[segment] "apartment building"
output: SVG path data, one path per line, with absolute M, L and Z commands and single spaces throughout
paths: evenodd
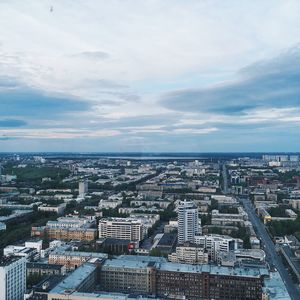
M 102 260 L 108 257 L 108 255 L 104 253 L 83 252 L 75 251 L 67 251 L 58 249 L 49 254 L 48 261 L 49 264 L 64 265 L 68 271 L 69 270 L 76 269 L 84 263 L 94 259 Z
M 178 205 L 178 244 L 182 244 L 186 242 L 190 242 L 193 243 L 195 235 L 199 234 L 201 230 L 201 227 L 199 222 L 198 213 L 198 209 L 194 202 L 192 201 L 180 201 Z
M 55 286 L 48 294 L 48 300 L 65 300 L 70 299 L 70 297 L 75 291 L 79 292 L 84 291 L 93 291 L 96 284 L 97 278 L 97 266 L 93 264 L 87 263 L 79 267 Z
M 214 261 L 218 261 L 218 256 L 220 252 L 228 252 L 236 250 L 242 248 L 243 244 L 243 241 L 239 239 L 235 239 L 229 236 L 224 235 L 219 235 L 213 234 L 209 235 L 195 236 L 195 244 L 196 244 L 207 252 L 210 260 Z
M 45 275 L 65 275 L 66 271 L 66 267 L 63 265 L 54 264 L 42 263 L 31 262 L 27 262 L 26 265 L 26 270 L 27 276 L 34 275 L 44 276 Z
M 219 210 L 215 209 L 216 210 L 212 210 L 212 217 L 211 224 L 214 225 L 226 226 L 227 225 L 233 225 L 244 226 L 246 221 L 248 221 L 248 216 L 247 214 L 242 207 L 238 207 L 238 213 L 234 214 L 224 213 L 220 213 Z
M 109 292 L 118 292 L 144 294 L 173 299 L 188 299 L 192 300 L 205 299 L 223 299 L 242 300 L 240 299 L 254 300 L 261 299 L 263 282 L 264 278 L 270 275 L 266 268 L 241 268 L 223 267 L 205 264 L 199 265 L 184 264 L 167 262 L 164 258 L 159 257 L 137 256 L 121 256 L 116 259 L 110 260 L 106 260 L 101 269 L 101 275 L 100 279 L 101 287 Z
M 91 228 L 45 228 L 48 238 L 52 239 L 67 240 L 71 240 L 90 241 L 95 240 L 97 237 L 97 229 Z
M 107 238 L 107 237 L 111 238 L 122 239 L 133 241 L 139 241 L 143 240 L 145 236 L 145 232 L 143 228 L 144 227 L 141 221 L 136 219 L 124 218 L 111 218 L 107 219 L 100 219 L 98 227 L 99 234 L 99 238 Z
M 155 292 L 155 262 L 148 259 L 125 259 L 129 256 L 123 256 L 124 259 L 118 259 L 106 260 L 102 266 L 101 271 L 100 283 L 103 290 L 108 291 L 127 293 L 154 294 Z
M 203 264 L 208 263 L 209 259 L 207 251 L 197 245 L 188 243 L 184 244 L 176 247 L 176 252 L 172 253 L 168 255 L 168 260 L 172 262 L 180 263 L 197 264 Z
M 26 259 L 23 257 L 17 257 L 12 256 L 8 257 L 3 257 L 0 261 L 0 300 L 23 300 L 26 287 Z

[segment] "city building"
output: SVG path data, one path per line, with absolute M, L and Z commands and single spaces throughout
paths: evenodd
M 126 218 L 111 218 L 107 219 L 100 219 L 98 227 L 99 234 L 99 238 L 106 238 L 108 237 L 118 239 L 123 239 L 133 241 L 140 241 L 144 239 L 145 233 L 143 229 L 143 225 L 140 221 L 136 219 Z
M 33 260 L 37 260 L 38 259 L 40 255 L 36 248 L 29 248 L 24 246 L 12 245 L 7 245 L 3 250 L 3 255 L 7 257 L 12 256 L 20 257 L 24 257 L 27 261 Z
M 100 279 L 101 287 L 104 291 L 115 292 L 129 293 L 151 294 L 155 294 L 155 262 L 142 256 L 136 256 L 136 259 L 132 259 L 128 256 L 121 256 L 120 259 L 113 259 L 105 261 L 101 268 L 101 275 Z
M 185 244 L 177 246 L 176 248 L 176 252 L 172 253 L 168 255 L 168 260 L 172 262 L 180 263 L 197 264 L 204 264 L 208 263 L 209 259 L 207 251 L 204 249 L 195 244 L 185 243 Z
M 79 184 L 79 195 L 81 195 L 81 196 L 86 194 L 88 191 L 88 182 L 84 180 L 85 181 L 80 181 Z
M 26 265 L 26 270 L 27 276 L 34 275 L 44 276 L 47 275 L 65 275 L 66 271 L 66 267 L 64 265 L 52 264 L 36 262 L 27 262 Z
M 190 242 L 193 243 L 196 235 L 200 234 L 201 230 L 201 227 L 199 222 L 198 213 L 198 209 L 194 202 L 192 201 L 180 201 L 178 205 L 178 244 L 182 244 L 186 242 Z
M 48 294 L 48 300 L 63 300 L 70 299 L 70 295 L 71 295 L 75 292 L 84 292 L 93 291 L 96 284 L 97 278 L 97 266 L 89 263 L 85 263 L 72 272 L 70 275 L 65 278 L 54 287 Z
M 51 212 L 55 213 L 59 215 L 62 215 L 64 213 L 66 205 L 66 203 L 61 203 L 63 204 L 52 206 L 54 205 L 50 205 L 44 204 L 38 207 L 38 211 L 47 212 Z
M 108 255 L 104 253 L 85 252 L 73 251 L 67 251 L 59 249 L 55 250 L 49 254 L 48 261 L 49 264 L 64 265 L 68 271 L 69 270 L 75 269 L 82 265 L 82 264 L 91 260 L 100 260 L 100 261 L 108 257 Z
M 97 236 L 97 229 L 93 228 L 47 228 L 46 226 L 46 230 L 48 238 L 52 239 L 67 240 L 91 241 L 95 240 Z
M 2 222 L 0 222 L 0 231 L 5 231 L 6 229 L 6 224 Z
M 247 214 L 242 207 L 238 207 L 238 213 L 220 213 L 219 210 L 216 209 L 212 210 L 212 215 L 211 224 L 214 225 L 235 225 L 244 226 L 246 221 L 248 221 L 248 216 Z
M 230 252 L 239 249 L 243 247 L 243 241 L 239 239 L 235 239 L 229 236 L 223 235 L 212 234 L 210 235 L 195 236 L 195 242 L 199 247 L 204 249 L 208 254 L 210 260 L 217 262 L 218 260 L 219 253 L 224 252 Z
M 0 261 L 0 300 L 23 300 L 26 288 L 26 262 L 25 258 L 11 256 L 9 257 L 3 257 Z
M 269 273 L 266 267 L 258 268 L 224 267 L 206 264 L 200 265 L 184 264 L 168 262 L 163 258 L 159 257 L 139 256 L 121 256 L 115 259 L 107 260 L 102 265 L 100 279 L 101 288 L 109 292 L 117 292 L 142 294 L 171 299 L 189 299 L 193 300 L 204 299 L 231 299 L 238 300 L 242 299 L 253 300 L 261 299 L 264 278 L 268 277 Z
M 93 216 L 93 218 L 64 217 L 60 217 L 55 221 L 48 221 L 45 227 L 32 227 L 31 234 L 33 236 L 43 236 L 47 235 L 48 239 L 70 240 L 91 241 L 96 239 L 97 235 L 97 228 L 91 228 L 92 226 L 96 226 L 96 220 Z

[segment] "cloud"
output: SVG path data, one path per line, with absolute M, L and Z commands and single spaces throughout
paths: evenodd
M 3 127 L 21 127 L 26 125 L 27 123 L 25 121 L 21 120 L 10 119 L 6 119 L 4 120 L 0 120 L 0 128 Z
M 162 105 L 170 109 L 181 111 L 194 112 L 201 112 L 216 113 L 228 115 L 243 114 L 248 111 L 256 109 L 296 107 L 300 107 L 300 48 L 294 48 L 292 52 L 288 52 L 281 55 L 272 60 L 264 61 L 255 64 L 241 70 L 238 74 L 238 78 L 231 82 L 204 89 L 189 89 L 176 91 L 166 94 L 161 101 Z
M 196 135 L 201 134 L 199 135 L 206 134 L 207 134 L 218 131 L 219 129 L 215 127 L 210 127 L 212 128 L 184 128 L 174 129 L 173 133 L 174 132 L 176 134 L 183 134 Z
M 49 128 L 45 129 L 9 129 L 5 130 L 0 128 L 0 136 L 4 136 L 7 138 L 31 139 L 41 139 L 45 140 L 50 139 L 65 139 L 86 138 L 100 138 L 111 137 L 116 136 L 120 134 L 120 132 L 116 130 L 105 130 L 107 129 L 99 130 L 88 130 L 69 128 Z
M 83 52 L 72 54 L 71 57 L 77 58 L 81 58 L 95 60 L 101 60 L 106 59 L 110 57 L 108 53 L 101 51 L 83 51 Z
M 55 95 L 28 88 L 17 88 L 19 89 L 7 90 L 0 90 L 0 116 L 4 116 L 8 117 L 15 116 L 25 116 L 32 119 L 49 118 L 56 118 L 64 114 L 72 112 L 81 112 L 89 109 L 89 104 L 88 102 L 61 95 Z
M 18 149 L 69 150 L 92 151 L 128 149 L 134 151 L 140 141 L 140 149 L 154 150 L 197 151 L 248 147 L 255 150 L 254 142 L 260 146 L 267 145 L 273 149 L 283 144 L 272 136 L 283 134 L 292 147 L 299 148 L 300 109 L 299 104 L 299 49 L 286 50 L 299 43 L 300 29 L 299 11 L 300 2 L 296 0 L 273 2 L 256 0 L 245 2 L 213 0 L 209 1 L 180 1 L 176 0 L 154 1 L 91 1 L 81 0 L 68 2 L 52 0 L 53 12 L 49 12 L 49 4 L 44 1 L 0 1 L 0 119 L 3 123 L 1 135 L 7 135 L 7 141 L 2 138 L 1 149 L 11 150 Z M 126 140 L 136 144 L 127 145 Z

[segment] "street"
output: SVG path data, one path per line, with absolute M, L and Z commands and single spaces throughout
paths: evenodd
M 249 219 L 262 243 L 263 249 L 266 253 L 266 259 L 270 266 L 270 268 L 276 268 L 283 280 L 290 295 L 291 299 L 300 300 L 300 291 L 298 286 L 293 282 L 291 277 L 288 273 L 283 264 L 281 257 L 277 253 L 274 245 L 269 235 L 266 230 L 264 224 L 260 220 L 256 213 L 254 208 L 249 198 L 244 196 L 243 198 L 239 198 L 249 216 Z

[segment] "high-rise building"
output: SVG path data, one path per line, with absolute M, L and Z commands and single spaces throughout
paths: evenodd
M 17 257 L 12 256 L 8 257 L 3 257 L 0 261 L 0 300 L 23 300 L 26 289 L 26 259 L 23 257 Z
M 88 182 L 86 181 L 80 181 L 79 184 L 79 195 L 85 195 L 88 191 Z
M 198 214 L 198 209 L 194 202 L 192 201 L 188 201 L 184 200 L 186 201 L 180 201 L 178 207 L 178 243 L 181 244 L 186 243 L 184 242 L 189 242 L 193 243 L 194 241 L 195 235 L 196 235 L 200 234 L 201 228 L 199 221 Z

